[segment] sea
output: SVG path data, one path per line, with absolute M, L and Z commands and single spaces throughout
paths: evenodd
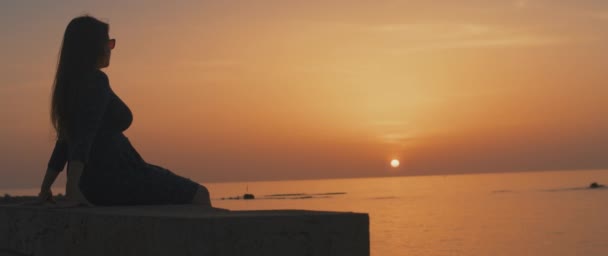
M 235 210 L 296 209 L 369 213 L 371 256 L 425 255 L 430 256 L 467 255 L 475 256 L 520 255 L 551 256 L 564 255 L 608 255 L 608 188 L 589 189 L 591 182 L 608 185 L 608 170 L 582 170 L 578 171 L 565 171 L 419 176 L 257 182 L 203 183 L 210 189 L 213 206 Z M 1 191 L 17 195 L 34 195 L 38 189 L 14 189 Z M 255 196 L 255 200 L 236 200 L 248 192 Z

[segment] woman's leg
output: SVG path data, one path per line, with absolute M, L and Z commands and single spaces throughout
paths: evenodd
M 205 187 L 201 185 L 200 184 L 193 198 L 192 203 L 193 204 L 202 205 L 206 206 L 211 207 L 210 195 L 208 189 Z

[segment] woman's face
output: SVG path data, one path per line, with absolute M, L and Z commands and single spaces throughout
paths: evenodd
M 109 39 L 107 43 L 104 48 L 104 54 L 101 59 L 100 61 L 99 68 L 104 68 L 109 66 L 110 62 L 111 52 L 112 50 L 115 46 L 116 40 L 114 39 Z

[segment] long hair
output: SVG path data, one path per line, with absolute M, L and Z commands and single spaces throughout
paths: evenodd
M 72 19 L 65 31 L 52 90 L 51 109 L 51 122 L 56 133 L 56 139 L 69 139 L 70 122 L 73 117 L 75 100 L 77 100 L 82 92 L 83 84 L 87 74 L 89 74 L 97 69 L 99 62 L 105 53 L 105 49 L 108 39 L 109 25 L 90 16 L 86 15 Z

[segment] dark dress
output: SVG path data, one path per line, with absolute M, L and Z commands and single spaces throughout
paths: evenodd
M 123 133 L 132 123 L 132 113 L 126 104 L 114 93 L 109 84 L 106 74 L 98 70 L 87 75 L 82 87 L 84 95 L 75 102 L 75 112 L 69 127 L 69 139 L 58 139 L 48 163 L 49 168 L 59 172 L 63 170 L 67 162 L 75 160 L 83 162 L 85 166 L 80 180 L 79 187 L 86 198 L 94 205 L 129 205 L 152 204 L 187 204 L 191 202 L 200 184 L 178 175 L 165 168 L 146 162 L 133 147 L 129 140 Z

